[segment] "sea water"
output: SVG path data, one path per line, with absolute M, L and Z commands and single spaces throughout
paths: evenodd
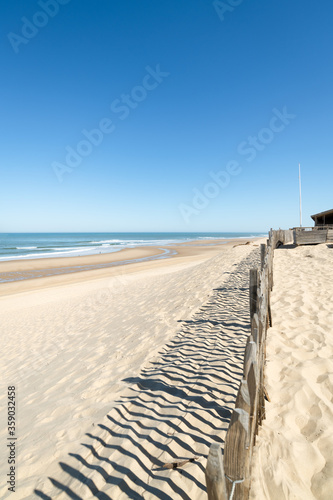
M 147 232 L 133 233 L 128 232 L 124 233 L 0 233 L 0 261 L 19 259 L 30 259 L 52 257 L 58 257 L 81 256 L 104 253 L 115 252 L 125 248 L 135 248 L 133 247 L 152 245 L 162 247 L 168 245 L 198 240 L 204 243 L 204 240 L 244 238 L 250 238 L 264 236 L 266 235 L 262 233 L 251 232 L 245 233 L 237 232 L 233 233 L 229 232 L 201 233 L 203 232 L 191 233 L 185 232 L 181 233 L 163 232 L 159 233 L 155 232 Z

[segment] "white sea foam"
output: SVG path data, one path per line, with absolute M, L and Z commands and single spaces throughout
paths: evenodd
M 0 257 L 0 260 L 6 260 L 25 259 L 38 258 L 47 257 L 62 256 L 66 256 L 70 254 L 75 254 L 80 255 L 80 252 L 85 251 L 89 251 L 96 250 L 96 248 L 91 247 L 93 248 L 85 249 L 79 249 L 79 248 L 68 251 L 69 250 L 54 251 L 46 253 L 44 252 L 27 254 L 19 255 L 14 255 L 10 256 Z
M 112 239 L 110 240 L 104 240 L 98 241 L 94 241 L 88 242 L 91 244 L 103 244 L 118 243 L 122 243 L 126 241 L 127 240 Z
M 31 249 L 37 249 L 38 247 L 33 246 L 31 247 L 16 247 L 16 249 L 28 250 Z

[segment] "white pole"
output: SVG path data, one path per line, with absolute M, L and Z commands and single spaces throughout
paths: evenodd
M 301 182 L 301 167 L 299 162 L 299 188 L 300 206 L 300 227 L 302 227 L 302 199 Z

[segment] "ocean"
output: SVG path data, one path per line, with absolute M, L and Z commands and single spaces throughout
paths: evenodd
M 219 232 L 209 233 L 173 233 L 169 232 L 153 233 L 149 232 L 145 233 L 127 233 L 0 233 L 0 261 L 5 261 L 17 259 L 32 259 L 50 257 L 58 257 L 81 256 L 94 254 L 115 252 L 125 248 L 130 248 L 151 245 L 163 247 L 167 245 L 196 240 L 200 240 L 217 239 L 251 238 L 254 237 L 266 236 L 266 234 L 253 232 L 243 233 Z

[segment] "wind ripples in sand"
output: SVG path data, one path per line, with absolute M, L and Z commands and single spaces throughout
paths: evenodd
M 250 268 L 258 265 L 259 251 L 254 249 L 223 278 L 221 286 L 215 288 L 209 299 L 190 320 L 181 321 L 178 332 L 155 357 L 145 364 L 139 375 L 125 378 L 127 389 L 123 391 L 115 406 L 95 429 L 87 434 L 79 453 L 69 453 L 70 457 L 60 463 L 62 473 L 50 478 L 53 488 L 49 491 L 34 490 L 39 498 L 50 498 L 153 499 L 176 499 L 195 500 L 203 497 L 205 490 L 204 470 L 210 444 L 214 441 L 223 444 L 241 377 L 245 344 L 249 331 L 248 280 Z M 174 470 L 162 466 L 176 461 L 195 459 Z

